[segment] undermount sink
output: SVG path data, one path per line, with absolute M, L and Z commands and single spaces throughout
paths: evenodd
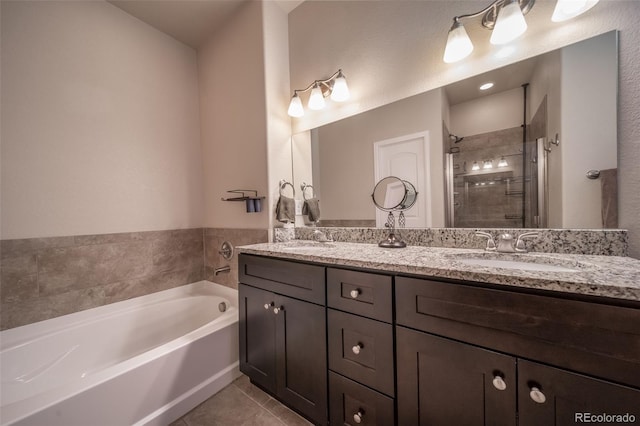
M 568 267 L 545 263 L 540 263 L 528 261 L 502 260 L 495 259 L 475 258 L 470 258 L 468 259 L 459 259 L 459 262 L 464 264 L 497 268 L 532 271 L 551 272 L 579 272 L 579 269 L 570 268 Z

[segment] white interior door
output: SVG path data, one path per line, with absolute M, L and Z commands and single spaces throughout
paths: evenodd
M 416 202 L 412 208 L 404 212 L 407 227 L 431 227 L 431 213 L 427 203 L 430 194 L 429 169 L 429 131 L 418 133 L 381 141 L 374 142 L 374 174 L 375 180 L 374 185 L 381 179 L 388 176 L 395 176 L 414 185 L 418 194 Z M 388 213 L 377 210 L 376 215 L 376 227 L 384 227 Z M 397 220 L 397 211 L 395 215 Z

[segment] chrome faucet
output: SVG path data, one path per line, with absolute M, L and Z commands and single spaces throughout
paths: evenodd
M 528 251 L 525 244 L 524 240 L 536 237 L 540 234 L 536 231 L 524 232 L 515 239 L 512 234 L 508 233 L 499 234 L 497 246 L 491 234 L 481 231 L 477 231 L 474 235 L 488 239 L 485 249 L 487 251 L 496 251 L 502 253 L 525 253 Z
M 327 232 L 327 234 L 317 229 L 313 231 L 313 233 L 314 239 L 319 242 L 333 242 L 333 238 L 331 234 Z
M 214 276 L 216 276 L 220 273 L 225 272 L 230 272 L 230 266 L 228 265 L 226 266 L 225 266 L 214 269 Z

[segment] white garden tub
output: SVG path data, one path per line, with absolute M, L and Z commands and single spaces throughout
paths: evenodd
M 238 377 L 238 324 L 237 291 L 211 282 L 202 281 L 196 283 L 4 331 L 0 335 L 0 366 L 1 378 L 0 401 L 0 425 L 85 426 L 166 425 L 191 409 Z

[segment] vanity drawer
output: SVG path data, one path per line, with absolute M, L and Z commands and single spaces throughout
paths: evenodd
M 393 332 L 392 325 L 330 309 L 327 310 L 328 321 L 329 370 L 330 369 L 393 397 L 394 394 L 394 369 L 393 346 Z
M 387 426 L 395 424 L 394 419 L 394 403 L 393 399 L 359 384 L 340 375 L 330 371 L 329 375 L 330 411 L 330 425 L 348 425 L 353 426 L 372 425 Z
M 392 322 L 392 277 L 384 275 L 355 271 L 332 268 L 327 268 L 327 305 L 331 307 L 352 313 L 387 322 Z
M 519 356 L 630 385 L 640 388 L 640 309 L 633 306 L 618 306 L 601 303 L 600 299 L 592 298 L 577 300 L 562 297 L 556 294 L 545 295 L 482 287 L 478 284 L 451 283 L 425 279 L 396 277 L 396 316 L 398 324 Z
M 320 266 L 245 254 L 239 254 L 239 281 L 244 284 L 252 285 L 259 288 L 321 305 L 325 305 L 325 268 Z

